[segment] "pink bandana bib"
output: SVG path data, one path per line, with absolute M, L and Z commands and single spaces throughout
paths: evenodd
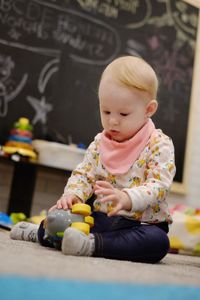
M 105 135 L 105 131 L 102 132 L 100 142 L 100 158 L 102 163 L 111 174 L 125 174 L 133 164 L 136 161 L 148 142 L 151 135 L 155 129 L 155 125 L 150 118 L 147 123 L 143 126 L 137 134 L 130 139 L 124 142 L 118 142 L 110 139 Z

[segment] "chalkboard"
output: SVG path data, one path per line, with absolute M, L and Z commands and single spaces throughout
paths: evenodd
M 154 67 L 159 77 L 160 85 L 158 98 L 159 102 L 159 110 L 154 119 L 156 126 L 160 128 L 173 139 L 175 145 L 177 170 L 175 181 L 182 184 L 184 173 L 184 167 L 191 97 L 192 79 L 197 31 L 198 9 L 181 0 L 134 0 L 130 1 L 124 0 L 23 0 L 0 0 L 0 142 L 4 143 L 12 125 L 19 117 L 24 116 L 29 118 L 34 126 L 34 137 L 65 143 L 71 141 L 75 143 L 83 142 L 86 146 L 93 140 L 94 135 L 101 130 L 98 107 L 98 97 L 97 92 L 100 75 L 105 66 L 114 58 L 123 55 L 140 55 Z

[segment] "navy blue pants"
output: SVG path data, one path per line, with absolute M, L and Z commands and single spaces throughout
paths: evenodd
M 167 235 L 168 231 L 168 224 L 164 222 L 154 225 L 145 225 L 135 221 L 119 216 L 107 217 L 106 214 L 99 212 L 93 212 L 92 216 L 94 217 L 95 223 L 94 227 L 91 230 L 95 237 L 95 251 L 92 256 L 114 259 L 125 260 L 138 262 L 155 263 L 159 261 L 168 253 L 169 247 L 169 240 Z M 38 233 L 39 242 L 44 246 L 55 247 L 52 243 L 43 239 L 44 233 L 43 224 L 41 223 Z
M 91 231 L 95 237 L 95 251 L 93 256 L 124 260 L 128 260 L 138 262 L 155 263 L 161 260 L 169 251 L 169 240 L 167 235 L 168 229 L 168 224 L 164 222 L 156 225 L 145 225 L 138 222 L 119 216 L 107 217 L 107 215 L 94 211 L 93 216 L 95 219 L 95 225 Z

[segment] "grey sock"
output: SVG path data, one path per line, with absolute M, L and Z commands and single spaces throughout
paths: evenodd
M 32 223 L 24 222 L 20 222 L 15 225 L 14 226 L 11 230 L 10 235 L 11 239 L 18 240 L 30 241 L 34 242 L 38 242 L 37 232 L 39 227 L 40 226 Z
M 67 255 L 82 256 L 90 256 L 93 254 L 95 247 L 94 235 L 93 234 L 87 235 L 83 232 L 74 228 L 70 227 L 65 230 L 64 236 L 62 242 L 62 250 L 63 254 Z

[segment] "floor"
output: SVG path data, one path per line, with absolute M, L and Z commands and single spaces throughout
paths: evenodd
M 135 263 L 127 261 L 120 261 L 101 258 L 64 256 L 61 252 L 53 249 L 43 247 L 36 243 L 21 241 L 11 240 L 9 236 L 9 232 L 4 230 L 0 230 L 0 255 L 1 259 L 0 268 L 0 275 L 18 275 L 35 277 L 54 278 L 60 279 L 81 280 L 93 282 L 115 282 L 141 284 L 166 284 L 190 286 L 200 286 L 200 257 L 172 254 L 168 254 L 160 264 L 149 264 Z

